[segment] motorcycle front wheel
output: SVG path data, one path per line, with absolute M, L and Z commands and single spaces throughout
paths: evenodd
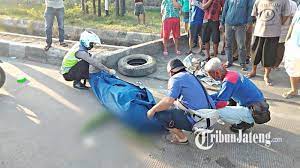
M 3 69 L 0 67 L 0 88 L 3 86 L 6 79 L 5 73 Z

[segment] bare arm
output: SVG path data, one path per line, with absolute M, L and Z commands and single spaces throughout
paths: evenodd
M 294 24 L 291 24 L 288 31 L 286 38 L 285 42 L 286 40 L 287 42 L 290 38 L 293 30 Z
M 206 9 L 210 7 L 213 1 L 214 0 L 208 0 L 207 3 L 203 4 L 203 9 Z
M 82 51 L 78 51 L 76 54 L 76 56 L 77 58 L 85 60 L 87 62 L 91 65 L 99 69 L 100 70 L 106 70 L 104 71 L 110 72 L 110 69 L 105 66 L 99 61 L 94 58 L 90 57 L 90 55 L 86 52 Z
M 152 118 L 153 117 L 155 113 L 162 111 L 167 110 L 174 104 L 175 100 L 175 99 L 170 97 L 166 97 L 164 98 L 158 103 L 147 112 L 147 114 L 148 118 Z
M 171 0 L 173 1 L 173 5 L 175 9 L 176 8 L 180 9 L 181 7 L 181 5 L 175 0 Z
M 282 16 L 282 25 L 284 25 L 287 20 L 290 16 Z

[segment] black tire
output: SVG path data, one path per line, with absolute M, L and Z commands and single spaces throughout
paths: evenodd
M 3 86 L 6 79 L 6 76 L 4 71 L 0 66 L 0 88 Z
M 135 54 L 133 55 L 125 56 L 118 61 L 118 71 L 122 74 L 126 76 L 135 77 L 139 77 L 146 76 L 155 72 L 157 68 L 156 64 L 156 60 L 152 57 L 148 55 L 140 54 Z

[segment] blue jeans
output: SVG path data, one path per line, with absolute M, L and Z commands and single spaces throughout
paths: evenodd
M 230 123 L 231 124 L 238 124 L 242 122 L 242 121 L 250 124 L 255 122 L 252 116 L 252 113 L 249 108 L 241 106 L 227 106 L 223 108 L 217 110 L 219 114 L 220 118 L 221 119 L 226 122 Z
M 239 63 L 241 64 L 245 64 L 246 62 L 246 44 L 245 46 L 246 40 L 246 25 L 239 26 L 235 26 L 225 25 L 225 36 L 226 42 L 225 53 L 227 57 L 229 63 L 232 64 L 233 62 L 232 49 L 233 39 L 235 34 L 235 36 L 237 44 L 239 59 Z
M 47 45 L 51 45 L 52 43 L 52 31 L 53 27 L 54 17 L 56 17 L 58 25 L 59 33 L 59 42 L 64 42 L 64 8 L 57 8 L 47 7 L 45 11 L 44 18 L 45 16 L 45 20 L 46 38 L 47 38 L 46 41 Z
M 172 110 L 167 110 L 155 113 L 154 118 L 160 122 L 162 126 L 163 126 L 168 129 L 176 128 L 179 129 L 188 131 L 192 131 L 193 124 L 191 122 L 188 118 L 188 116 L 189 114 L 182 110 L 178 109 L 170 109 Z

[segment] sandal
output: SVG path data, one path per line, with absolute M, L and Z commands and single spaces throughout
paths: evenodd
M 168 56 L 168 52 L 166 51 L 164 51 L 163 54 L 164 56 Z
M 186 55 L 188 55 L 193 54 L 193 53 L 190 49 L 187 53 L 186 51 Z
M 251 78 L 255 77 L 257 75 L 254 73 L 249 73 L 245 76 L 250 79 Z
M 286 92 L 282 94 L 282 96 L 283 98 L 288 99 L 293 98 L 298 96 L 298 94 L 294 94 L 293 91 L 288 91 L 290 92 Z
M 167 141 L 173 144 L 184 145 L 188 144 L 188 139 L 187 139 L 184 141 L 179 140 L 179 139 L 175 134 L 169 133 L 171 134 L 166 135 L 166 137 L 165 137 Z
M 232 66 L 234 64 L 227 62 L 225 64 L 226 69 L 227 68 L 228 68 Z
M 221 55 L 225 55 L 225 51 L 221 51 Z
M 273 85 L 270 79 L 265 77 L 264 78 L 264 79 L 266 86 L 273 86 Z
M 176 53 L 177 55 L 181 55 L 181 51 L 177 50 Z

